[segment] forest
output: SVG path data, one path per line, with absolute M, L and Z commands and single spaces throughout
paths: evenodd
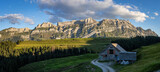
M 24 48 L 18 49 L 14 49 L 14 48 L 16 45 L 16 43 L 9 41 L 4 41 L 6 42 L 1 42 L 0 45 L 0 72 L 17 72 L 19 67 L 23 66 L 30 63 L 39 61 L 55 58 L 57 58 L 71 56 L 83 54 L 90 53 L 95 53 L 92 51 L 88 51 L 88 49 L 86 48 L 75 48 L 71 46 L 68 46 L 68 49 L 54 48 L 48 46 L 38 47 Z
M 152 36 L 145 36 L 147 37 L 142 36 L 138 36 L 136 37 L 130 38 L 126 39 L 128 38 L 124 39 L 125 38 L 121 39 L 118 39 L 111 42 L 113 43 L 117 43 L 125 49 L 125 50 L 130 51 L 134 50 L 141 47 L 141 46 L 145 46 L 153 44 L 160 42 L 160 37 Z

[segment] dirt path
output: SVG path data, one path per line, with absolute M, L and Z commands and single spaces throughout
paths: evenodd
M 115 72 L 115 70 L 113 68 L 109 67 L 107 63 L 99 63 L 98 60 L 94 59 L 96 60 L 91 61 L 91 63 L 99 67 L 104 71 L 102 72 Z

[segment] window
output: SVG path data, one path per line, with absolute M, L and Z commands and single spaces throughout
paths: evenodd
M 118 55 L 115 55 L 116 59 Z
M 113 54 L 113 50 L 111 48 L 109 51 L 109 54 Z

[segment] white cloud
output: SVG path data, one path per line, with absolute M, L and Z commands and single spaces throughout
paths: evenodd
M 37 1 L 39 5 L 40 9 L 44 10 L 48 15 L 51 15 L 50 19 L 53 22 L 61 21 L 61 19 L 67 19 L 71 20 L 76 19 L 82 19 L 86 18 L 91 17 L 95 19 L 113 18 L 117 18 L 118 17 L 126 19 L 132 19 L 138 22 L 142 22 L 146 20 L 149 16 L 148 16 L 144 13 L 137 10 L 138 8 L 136 6 L 124 5 L 115 4 L 112 0 L 106 0 L 102 1 L 96 0 L 37 0 Z
M 150 17 L 151 19 L 155 19 L 155 17 Z
M 33 20 L 29 18 L 25 18 L 24 21 L 24 22 L 32 24 L 34 24 L 34 21 Z
M 157 12 L 153 13 L 157 16 L 159 15 Z
M 132 7 L 128 5 L 124 6 L 129 9 L 132 9 Z
M 24 21 L 26 23 L 34 24 L 34 21 L 31 19 L 27 17 L 25 17 L 21 14 L 5 14 L 4 16 L 0 16 L 0 22 L 5 21 L 9 21 L 9 23 L 13 24 L 20 23 L 20 21 Z

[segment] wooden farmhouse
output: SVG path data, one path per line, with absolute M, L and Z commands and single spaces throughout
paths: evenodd
M 105 49 L 101 52 L 99 54 L 99 60 L 103 61 L 106 60 L 110 60 L 118 62 L 120 64 L 128 64 L 132 63 L 136 61 L 136 52 L 128 52 L 119 45 L 116 43 L 112 43 L 105 48 L 107 49 Z

